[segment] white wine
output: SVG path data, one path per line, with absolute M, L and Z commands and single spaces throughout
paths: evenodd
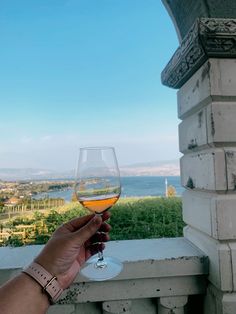
M 111 207 L 116 203 L 119 198 L 119 195 L 114 195 L 116 196 L 109 197 L 105 198 L 107 197 L 100 198 L 102 197 L 96 198 L 89 198 L 84 197 L 79 199 L 79 201 L 83 207 L 87 208 L 88 209 L 93 212 L 97 213 L 101 213 Z

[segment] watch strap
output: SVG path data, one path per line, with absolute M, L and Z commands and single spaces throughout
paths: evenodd
M 63 291 L 58 282 L 56 276 L 51 275 L 48 271 L 45 270 L 42 266 L 37 263 L 33 262 L 28 267 L 23 270 L 23 272 L 27 274 L 39 283 L 42 287 L 44 292 L 46 292 L 49 296 L 51 301 L 54 303 L 57 301 Z

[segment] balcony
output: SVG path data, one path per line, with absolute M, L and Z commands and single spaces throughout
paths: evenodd
M 50 307 L 48 313 L 51 314 L 74 314 L 78 313 L 83 314 L 114 313 L 152 314 L 156 313 L 161 314 L 173 313 L 177 314 L 186 313 L 202 313 L 202 296 L 206 291 L 206 276 L 208 273 L 208 257 L 185 238 L 163 238 L 161 239 L 123 241 L 112 241 L 107 244 L 106 251 L 106 255 L 114 256 L 120 259 L 124 264 L 124 268 L 121 274 L 113 280 L 101 282 L 93 282 L 85 280 L 82 276 L 78 276 L 72 286 L 64 292 L 57 304 Z M 0 249 L 0 284 L 17 274 L 24 267 L 29 264 L 41 249 L 40 245 L 15 248 L 4 247 Z

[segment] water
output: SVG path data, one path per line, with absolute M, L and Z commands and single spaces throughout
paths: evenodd
M 138 177 L 122 177 L 121 180 L 122 188 L 122 192 L 121 197 L 131 197 L 154 196 L 165 196 L 165 179 L 167 179 L 168 184 L 174 187 L 177 195 L 181 195 L 183 191 L 180 182 L 180 177 L 178 176 L 165 177 L 155 176 L 142 176 Z M 57 198 L 63 198 L 67 202 L 71 201 L 73 190 L 69 188 L 68 190 L 56 191 L 48 193 L 40 193 L 33 198 L 39 199 L 44 197 Z

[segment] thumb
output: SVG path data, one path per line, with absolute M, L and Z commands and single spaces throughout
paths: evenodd
M 96 215 L 84 226 L 82 228 L 75 232 L 77 241 L 81 245 L 85 243 L 89 238 L 95 234 L 100 227 L 102 223 L 102 217 L 97 215 Z

